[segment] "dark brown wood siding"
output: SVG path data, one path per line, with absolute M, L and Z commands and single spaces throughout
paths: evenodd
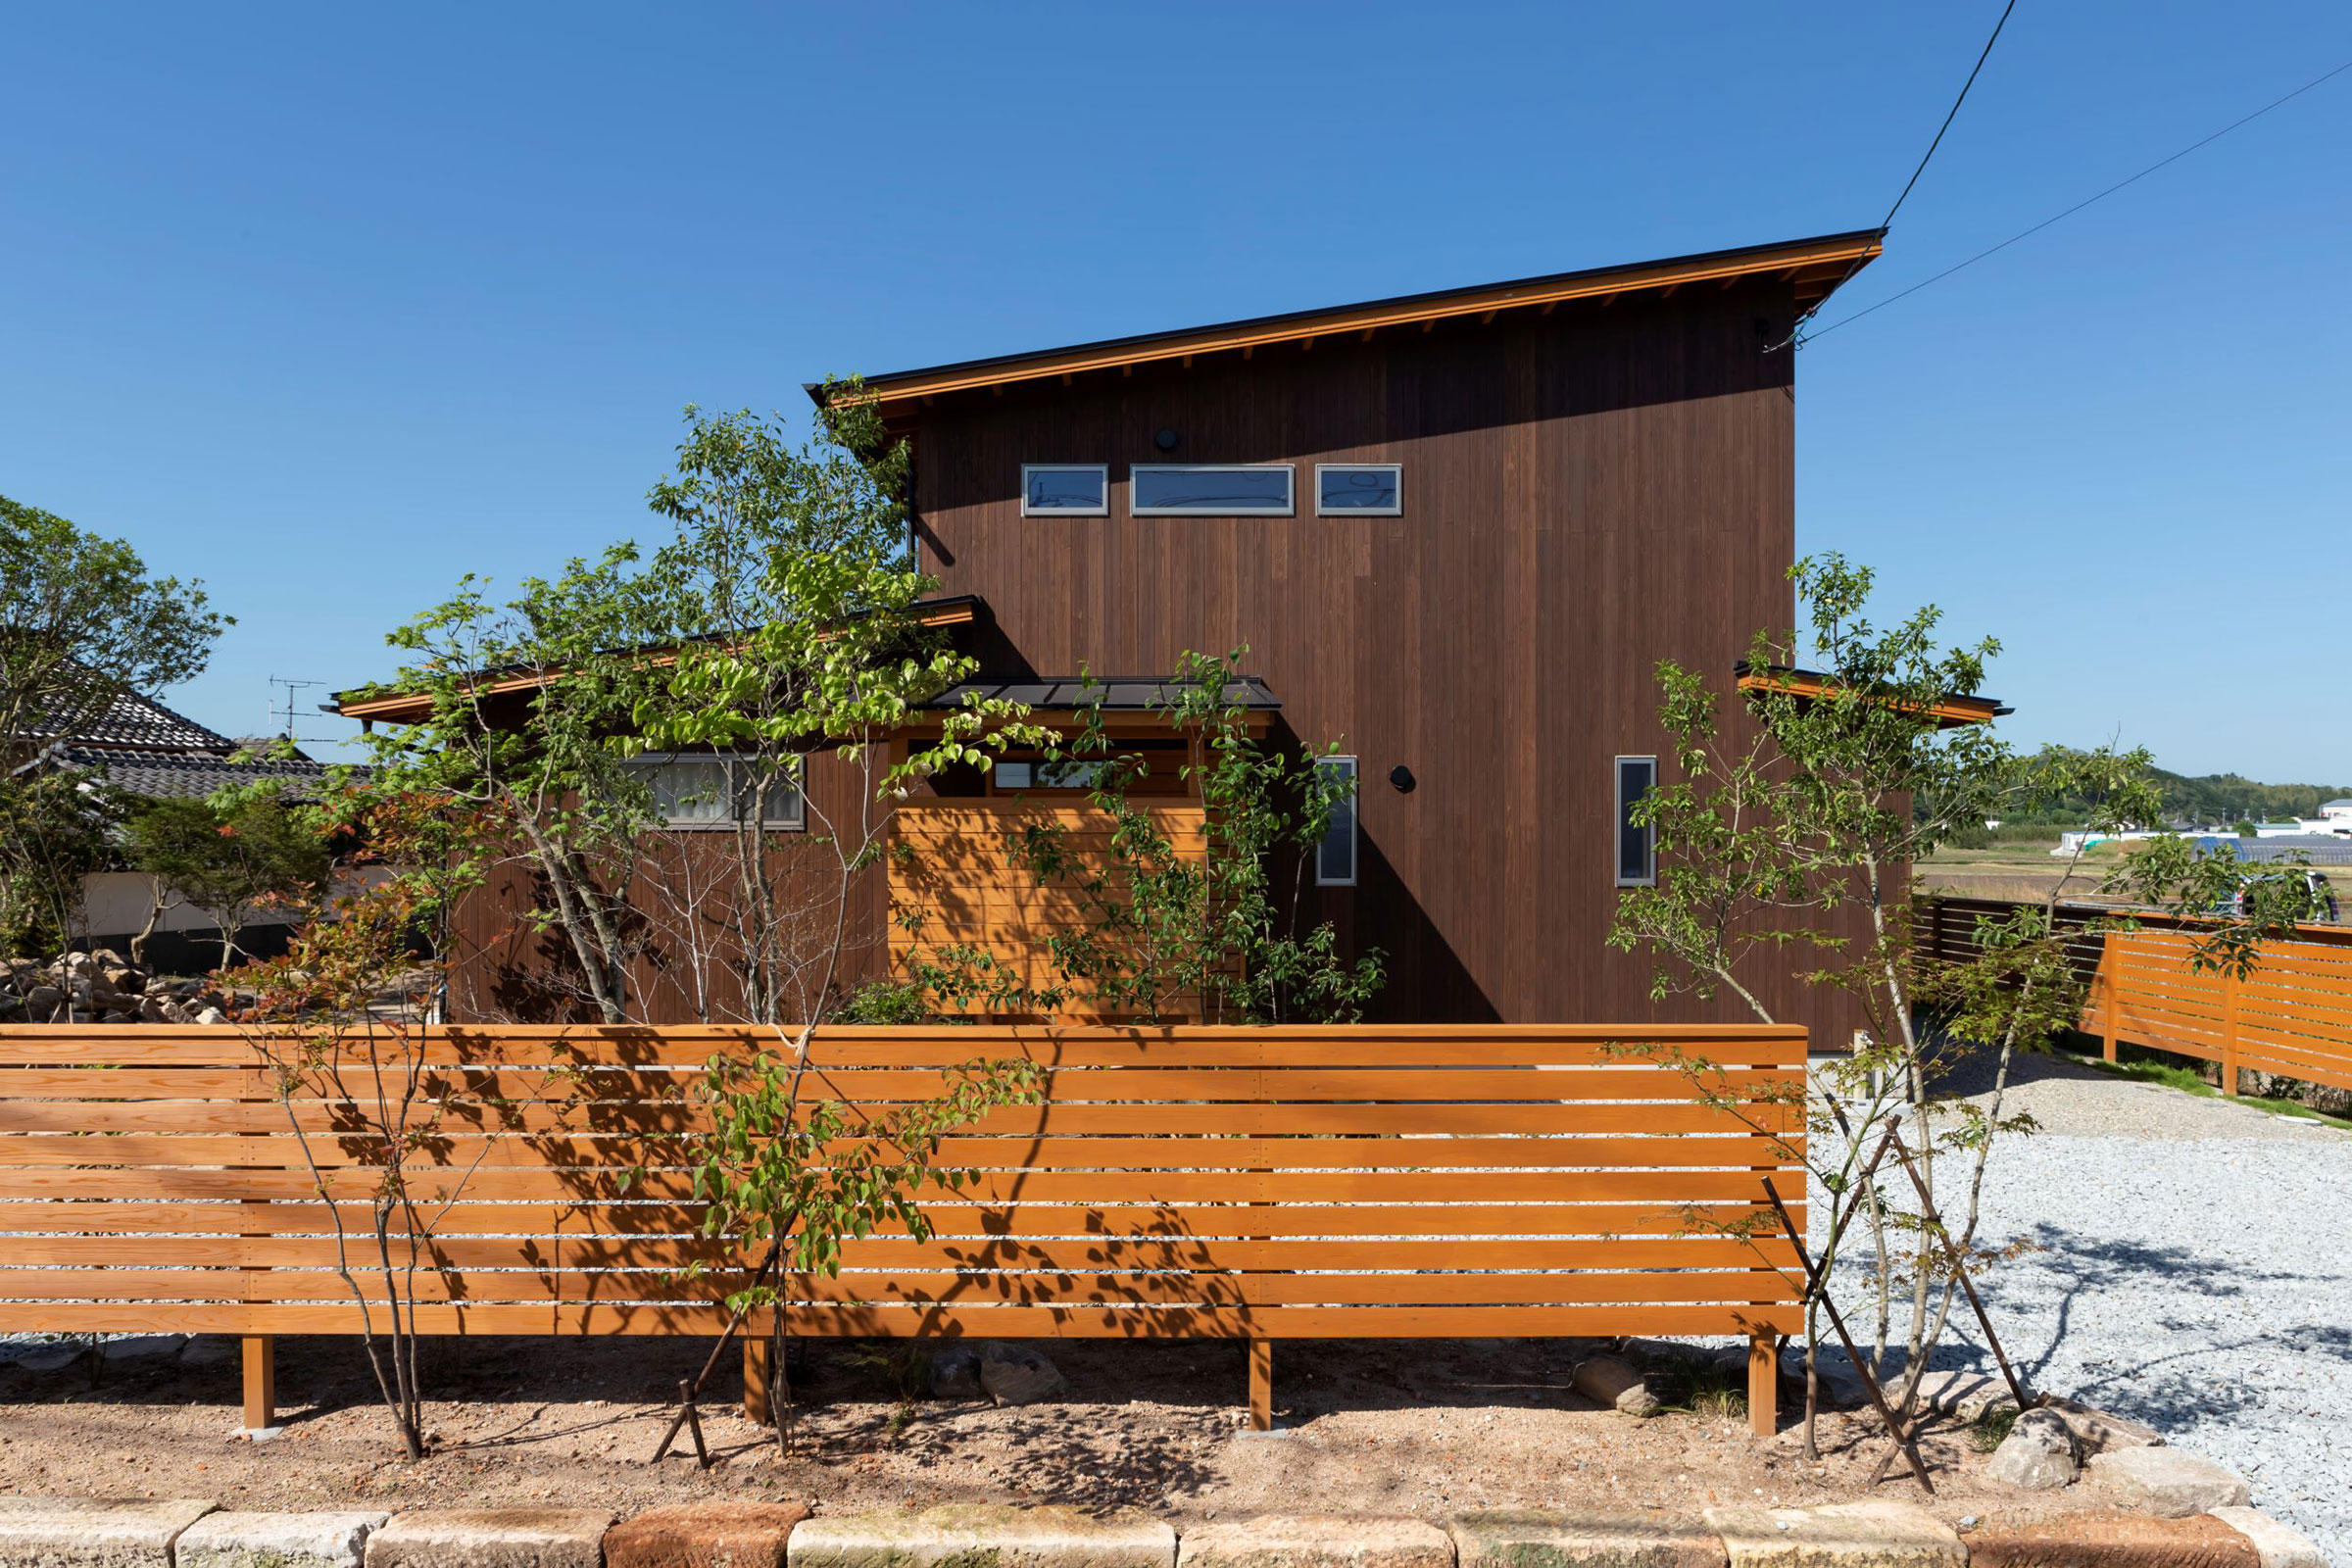
M 1360 886 L 1321 895 L 1357 940 L 1387 950 L 1393 977 L 1379 1012 L 1388 1019 L 1532 1022 L 1737 1017 L 1728 1004 L 1651 1004 L 1649 962 L 1604 945 L 1614 900 L 1612 758 L 1668 750 L 1656 713 L 1655 664 L 1668 658 L 1726 677 L 1757 629 L 1789 623 L 1793 518 L 1791 355 L 1763 351 L 1787 334 L 1793 303 L 1787 285 L 1755 282 L 1635 299 L 1336 338 L 1023 390 L 944 397 L 915 416 L 916 498 L 922 561 L 949 592 L 984 595 L 995 619 L 995 672 L 1163 674 L 1181 651 L 1250 647 L 1245 665 L 1270 682 L 1293 733 L 1361 757 Z M 1296 463 L 1298 514 L 1289 518 L 1131 517 L 1126 499 L 1131 463 Z M 1022 463 L 1109 463 L 1113 501 L 1107 517 L 1022 518 L 1018 480 Z M 1314 516 L 1312 465 L 1352 460 L 1402 464 L 1402 516 Z M 1776 985 L 1775 1008 L 1833 1037 L 1844 1019 Z M 1407 794 L 1388 782 L 1399 764 L 1418 782 Z

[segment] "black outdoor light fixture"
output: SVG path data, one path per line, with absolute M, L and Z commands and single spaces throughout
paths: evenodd
M 1389 779 L 1394 788 L 1400 793 L 1411 793 L 1415 787 L 1416 781 L 1411 769 L 1404 764 L 1399 763 L 1390 770 Z
M 1173 452 L 1178 444 L 1178 432 L 1172 427 L 1161 427 L 1155 432 L 1154 445 L 1161 453 Z

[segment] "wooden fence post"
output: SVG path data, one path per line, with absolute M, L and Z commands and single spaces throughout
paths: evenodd
M 2102 1051 L 2104 1060 L 2110 1063 L 2118 1062 L 2117 950 L 2117 932 L 2102 932 L 2102 947 L 2098 970 L 2102 994 Z
M 241 1340 L 241 1356 L 244 1427 L 249 1432 L 264 1432 L 274 1425 L 274 1337 L 270 1335 L 246 1335 Z
M 1267 1431 L 1272 1429 L 1272 1398 L 1271 1395 L 1272 1355 L 1271 1340 L 1262 1338 L 1253 1338 L 1249 1341 L 1249 1409 L 1250 1430 Z
M 1770 1333 L 1757 1333 L 1750 1336 L 1747 1387 L 1747 1396 L 1752 1434 L 1760 1438 L 1770 1438 L 1777 1432 L 1778 1357 L 1778 1337 Z
M 746 1419 L 763 1425 L 772 1419 L 771 1392 L 773 1368 L 772 1342 L 765 1332 L 751 1332 L 747 1322 L 743 1343 L 743 1413 Z
M 2223 972 L 2224 1000 L 2223 1040 L 2220 1075 L 2222 1094 L 2233 1098 L 2238 1095 L 2239 1018 L 2240 981 L 2234 969 L 2225 968 Z

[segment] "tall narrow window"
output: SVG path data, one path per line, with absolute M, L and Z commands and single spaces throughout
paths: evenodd
M 1107 464 L 1035 464 L 1022 466 L 1022 516 L 1052 515 L 1107 516 Z
M 1357 879 L 1357 810 L 1356 786 L 1358 763 L 1354 757 L 1331 757 L 1318 760 L 1316 767 L 1338 786 L 1328 825 L 1317 851 L 1316 879 L 1318 886 L 1353 886 Z
M 1619 757 L 1615 759 L 1616 788 L 1616 885 L 1620 887 L 1652 885 L 1656 882 L 1654 826 L 1635 820 L 1634 810 L 1656 786 L 1657 764 L 1655 757 Z

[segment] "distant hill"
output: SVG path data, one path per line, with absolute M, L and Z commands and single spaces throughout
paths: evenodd
M 2158 783 L 2168 809 L 2182 817 L 2211 822 L 2250 819 L 2260 821 L 2290 817 L 2315 817 L 2323 802 L 2352 797 L 2352 786 L 2260 783 L 2232 773 L 2191 777 L 2156 768 L 2150 770 Z

